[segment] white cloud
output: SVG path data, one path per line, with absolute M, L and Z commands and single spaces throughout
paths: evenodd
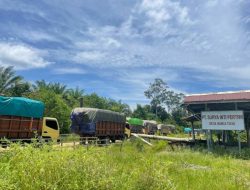
M 97 38 L 91 40 L 87 40 L 78 42 L 75 43 L 75 46 L 80 50 L 94 50 L 98 49 L 101 50 L 108 50 L 112 49 L 119 48 L 121 47 L 121 43 L 118 40 L 111 37 L 106 37 L 102 35 L 105 33 L 102 33 L 100 37 L 98 33 L 96 35 Z
M 157 0 L 151 1 L 153 0 L 143 0 L 143 1 L 139 7 L 139 12 L 145 13 L 152 22 L 152 24 L 167 24 L 167 21 L 174 19 L 181 24 L 191 24 L 191 20 L 190 20 L 187 7 L 181 6 L 179 2 L 174 2 L 170 0 Z
M 5 66 L 15 66 L 16 69 L 21 69 L 42 68 L 47 66 L 52 63 L 45 60 L 42 56 L 42 52 L 29 46 L 23 45 L 24 44 L 19 44 L 5 43 L 1 42 L 0 45 L 0 65 Z
M 58 68 L 53 70 L 54 73 L 59 74 L 84 74 L 87 72 L 83 69 L 74 67 L 72 68 L 65 67 L 67 68 Z
M 142 3 L 138 4 L 135 8 L 133 18 L 134 16 L 134 20 L 137 20 L 137 18 L 140 18 L 140 23 L 139 23 L 143 28 L 143 33 L 147 35 L 152 35 L 156 37 L 160 37 L 176 33 L 176 27 L 185 27 L 194 24 L 195 22 L 191 20 L 190 16 L 189 15 L 189 11 L 187 7 L 183 6 L 178 2 L 176 2 L 169 0 L 153 0 L 155 1 L 147 0 L 143 0 Z
M 84 63 L 89 62 L 98 61 L 102 60 L 105 56 L 105 54 L 101 52 L 97 51 L 82 51 L 84 52 L 80 52 L 76 54 L 73 58 L 73 60 L 77 62 L 78 63 Z
M 28 40 L 30 40 L 34 42 L 47 40 L 48 41 L 58 41 L 60 40 L 56 39 L 57 38 L 45 32 L 35 31 L 16 31 L 20 33 L 20 37 L 21 36 L 27 39 Z M 18 30 L 21 30 L 19 29 L 15 28 Z

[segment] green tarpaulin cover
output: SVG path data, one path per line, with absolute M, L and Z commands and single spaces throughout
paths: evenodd
M 136 118 L 130 118 L 129 120 L 128 118 L 128 123 L 132 126 L 143 126 L 143 120 Z
M 5 115 L 20 116 L 25 117 L 42 118 L 44 113 L 44 103 L 42 102 L 26 98 L 20 97 L 6 97 L 0 96 L 0 115 Z

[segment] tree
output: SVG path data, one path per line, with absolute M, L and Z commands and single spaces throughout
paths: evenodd
M 170 111 L 170 114 L 173 110 L 174 109 L 179 107 L 181 103 L 182 97 L 183 99 L 183 94 L 181 93 L 175 93 L 174 91 L 170 90 L 166 82 L 165 83 L 162 79 L 156 78 L 153 84 L 151 82 L 149 87 L 144 93 L 147 98 L 151 100 L 150 104 L 155 111 L 157 117 L 158 116 L 157 112 L 158 110 L 157 108 L 159 107 L 166 106 L 169 113 Z
M 84 90 L 83 90 L 78 87 L 74 88 L 76 89 L 71 89 L 67 90 L 66 95 L 65 93 L 64 99 L 65 99 L 67 103 L 71 108 L 79 106 L 80 101 L 81 100 L 79 99 L 84 97 Z
M 89 107 L 93 108 L 106 109 L 108 108 L 107 101 L 107 100 L 101 97 L 99 97 L 96 93 L 92 93 L 92 94 L 84 96 L 83 101 L 84 108 L 85 107 Z
M 0 94 L 9 94 L 9 92 L 13 87 L 18 85 L 22 82 L 23 78 L 20 76 L 16 75 L 14 70 L 12 69 L 15 67 L 11 66 L 8 66 L 10 67 L 0 67 Z
M 149 99 L 151 99 L 150 105 L 153 107 L 155 111 L 156 117 L 157 119 L 157 107 L 162 105 L 166 100 L 168 95 L 168 86 L 162 79 L 156 78 L 154 81 L 154 83 L 150 83 L 150 85 L 148 89 L 144 92 L 145 96 Z
M 148 119 L 147 117 L 147 115 L 148 117 L 147 112 L 144 107 L 139 104 L 137 104 L 137 106 L 132 115 L 132 117 L 143 119 Z
M 45 105 L 45 111 L 44 116 L 57 118 L 58 122 L 60 126 L 60 133 L 69 133 L 70 121 L 70 116 L 71 110 L 67 104 L 65 102 L 60 95 L 55 93 L 54 91 L 46 89 L 41 89 L 39 90 L 34 92 L 29 95 L 29 98 L 42 101 Z
M 164 102 L 170 112 L 172 112 L 176 109 L 180 109 L 179 108 L 182 102 L 184 95 L 183 93 L 176 93 L 173 91 L 168 91 L 167 95 L 168 93 L 168 95 L 165 100 Z
M 67 85 L 62 84 L 57 82 L 58 83 L 49 83 L 48 87 L 57 94 L 64 96 L 66 95 L 67 91 Z
M 164 101 L 166 97 L 167 93 L 168 86 L 162 79 L 156 78 L 154 82 L 155 83 L 150 83 L 150 85 L 148 89 L 144 92 L 145 96 L 149 99 L 151 99 L 151 104 L 152 106 L 156 106 L 162 104 Z
M 184 109 L 183 109 L 179 107 L 179 108 L 173 110 L 172 114 L 172 118 L 175 120 L 176 124 L 180 126 L 184 126 L 184 127 L 188 125 L 186 121 L 183 120 L 184 117 L 187 117 L 187 114 Z
M 41 81 L 36 81 L 34 85 L 33 84 L 33 88 L 36 92 L 37 91 L 44 89 L 44 90 L 48 88 L 48 86 L 46 82 L 44 81 L 46 80 L 39 80 Z
M 67 86 L 63 84 L 59 83 L 46 83 L 45 80 L 39 80 L 41 81 L 36 81 L 34 86 L 33 87 L 35 91 L 37 91 L 42 89 L 46 89 L 52 91 L 56 94 L 58 94 L 64 96 L 67 92 Z
M 152 112 L 152 113 L 156 113 L 157 112 L 158 119 L 162 122 L 163 122 L 169 118 L 170 118 L 170 115 L 166 112 L 165 108 L 161 106 L 156 106 L 158 107 L 153 107 L 151 108 Z M 158 111 L 155 110 L 156 108 L 157 110 Z
M 24 96 L 28 96 L 28 94 L 32 92 L 31 85 L 30 83 L 26 82 L 21 82 L 23 83 L 19 83 L 15 85 L 7 91 L 7 95 L 11 96 L 20 97 Z
M 130 116 L 131 115 L 131 111 L 129 105 L 122 103 L 122 101 L 121 100 L 117 101 L 116 101 L 112 99 L 108 99 L 107 102 L 108 106 L 107 104 L 107 109 L 108 109 L 112 111 L 123 113 L 127 116 Z

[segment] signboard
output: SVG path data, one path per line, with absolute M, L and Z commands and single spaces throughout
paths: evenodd
M 244 116 L 243 111 L 203 111 L 205 112 L 201 112 L 202 123 L 202 127 L 203 129 L 214 130 L 245 130 L 244 120 Z

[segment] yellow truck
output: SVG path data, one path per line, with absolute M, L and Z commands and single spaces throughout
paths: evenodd
M 47 140 L 58 140 L 59 136 L 59 127 L 57 119 L 48 117 L 43 117 L 44 111 L 44 105 L 42 102 L 26 98 L 20 97 L 6 97 L 0 96 L 0 139 L 4 138 L 15 141 L 16 140 L 22 140 L 27 141 L 33 138 L 43 138 Z

